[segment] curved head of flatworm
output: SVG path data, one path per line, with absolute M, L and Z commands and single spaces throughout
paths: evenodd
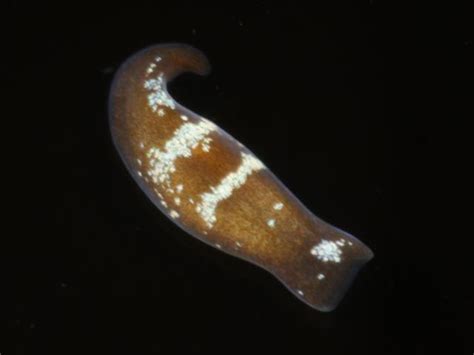
M 325 311 L 335 308 L 361 266 L 372 258 L 372 251 L 356 238 L 328 224 L 312 214 L 266 167 L 256 156 L 240 143 L 210 121 L 178 104 L 167 91 L 166 84 L 182 72 L 209 73 L 210 66 L 205 56 L 196 48 L 179 44 L 151 46 L 134 55 L 123 64 L 115 76 L 110 95 L 110 125 L 114 143 L 123 161 L 135 180 L 153 203 L 175 223 L 191 235 L 221 250 L 260 266 L 273 274 L 296 296 L 314 308 Z

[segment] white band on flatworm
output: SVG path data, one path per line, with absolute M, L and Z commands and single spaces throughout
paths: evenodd
M 230 197 L 235 189 L 237 189 L 245 183 L 247 179 L 253 172 L 264 168 L 263 163 L 254 156 L 247 153 L 241 153 L 242 161 L 237 170 L 229 174 L 221 180 L 218 186 L 214 187 L 211 187 L 211 192 L 207 192 L 201 195 L 202 202 L 197 205 L 196 210 L 205 221 L 209 228 L 212 228 L 217 219 L 215 214 L 217 206 L 220 202 Z
M 202 139 L 211 132 L 216 130 L 218 126 L 207 120 L 203 120 L 198 123 L 186 123 L 182 125 L 174 132 L 173 137 L 168 140 L 165 144 L 164 151 L 154 147 L 147 152 L 147 156 L 151 159 L 149 163 L 151 167 L 148 173 L 155 183 L 161 183 L 170 186 L 170 175 L 176 170 L 175 163 L 175 159 L 182 157 L 190 157 L 193 149 L 197 147 Z

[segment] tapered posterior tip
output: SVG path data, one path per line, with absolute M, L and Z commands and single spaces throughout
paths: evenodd
M 367 247 L 367 253 L 360 258 L 349 260 L 333 272 L 328 274 L 327 283 L 321 291 L 319 300 L 312 306 L 319 310 L 325 312 L 333 311 L 337 307 L 344 297 L 361 269 L 361 268 L 373 258 L 373 254 Z
M 326 267 L 326 271 L 324 279 L 325 283 L 321 283 L 319 290 L 312 306 L 323 312 L 333 311 L 339 304 L 346 294 L 362 267 L 370 261 L 374 257 L 374 253 L 364 244 L 353 237 L 351 248 L 353 248 L 352 252 L 348 251 L 346 256 L 341 256 L 340 262 L 335 264 L 330 267 L 326 262 L 322 268 Z M 348 246 L 345 243 L 344 247 Z
M 310 306 L 320 311 L 327 312 L 334 310 L 341 301 L 362 267 L 374 257 L 374 253 L 363 243 L 349 234 L 334 228 L 321 238 L 310 244 L 306 244 L 300 248 L 300 252 L 288 268 L 283 270 L 277 277 L 299 298 Z

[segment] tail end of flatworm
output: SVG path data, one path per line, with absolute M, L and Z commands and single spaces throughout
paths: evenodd
M 329 312 L 336 308 L 348 290 L 361 268 L 374 257 L 373 252 L 362 242 L 349 234 L 335 228 L 333 232 L 328 239 L 322 239 L 311 248 L 309 254 L 307 246 L 297 258 L 301 261 L 296 261 L 293 265 L 292 270 L 285 270 L 283 275 L 276 276 L 299 298 L 310 306 L 320 311 Z
M 340 269 L 333 273 L 333 279 L 329 281 L 324 293 L 320 294 L 320 297 L 318 301 L 318 310 L 329 312 L 336 308 L 347 292 L 361 268 L 373 258 L 373 254 L 371 250 L 364 246 L 366 250 L 357 258 L 351 259 L 351 261 L 347 263 L 349 265 L 343 265 Z

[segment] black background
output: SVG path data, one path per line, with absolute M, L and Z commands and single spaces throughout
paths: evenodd
M 377 1 L 340 2 L 331 6 L 277 6 L 261 0 L 247 6 L 222 5 L 218 7 L 183 2 L 115 3 L 87 6 L 6 4 L 3 15 L 10 24 L 4 34 L 13 49 L 3 55 L 14 63 L 2 67 L 11 96 L 4 104 L 12 109 L 3 116 L 4 176 L 12 179 L 4 188 L 15 196 L 3 205 L 14 213 L 12 230 L 2 235 L 6 243 L 1 292 L 6 297 L 1 306 L 0 354 L 194 354 L 225 353 L 416 354 L 472 354 L 472 258 L 469 229 L 460 232 L 455 228 L 463 217 L 461 204 L 450 202 L 453 194 L 464 198 L 462 167 L 472 162 L 463 156 L 470 146 L 466 121 L 472 118 L 472 94 L 465 88 L 472 83 L 473 36 L 467 29 L 472 20 L 466 8 L 398 5 Z M 107 96 L 113 74 L 122 61 L 145 46 L 168 41 L 190 43 L 207 54 L 214 69 L 207 79 L 185 74 L 170 85 L 170 91 L 180 103 L 211 119 L 245 144 L 318 216 L 355 235 L 373 249 L 375 257 L 361 272 L 339 307 L 331 313 L 319 313 L 299 301 L 267 272 L 213 249 L 184 233 L 153 207 L 129 176 L 112 145 L 107 122 Z

